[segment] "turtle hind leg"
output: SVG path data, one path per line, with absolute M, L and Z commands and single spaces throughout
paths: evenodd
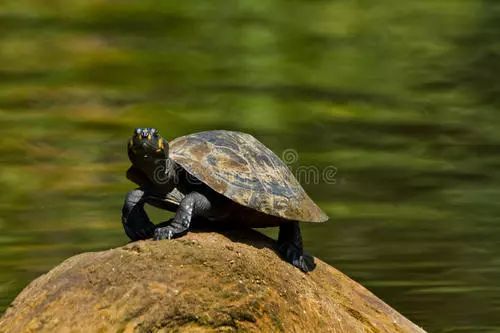
M 303 251 L 302 238 L 298 221 L 280 225 L 279 234 L 277 243 L 278 251 L 283 259 L 305 272 L 311 272 L 316 266 L 313 257 Z

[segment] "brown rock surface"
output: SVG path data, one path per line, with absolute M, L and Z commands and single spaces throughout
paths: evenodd
M 141 241 L 107 251 L 81 254 L 68 259 L 46 274 L 35 280 L 21 292 L 0 320 L 0 332 L 218 332 L 424 332 L 360 285 L 330 266 L 318 260 L 316 269 L 311 273 L 305 274 L 281 260 L 271 248 L 273 243 L 265 236 L 247 230 L 218 233 L 191 233 L 179 239 L 168 241 Z

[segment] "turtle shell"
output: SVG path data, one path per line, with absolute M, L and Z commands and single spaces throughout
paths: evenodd
M 178 138 L 170 142 L 170 157 L 191 175 L 217 192 L 239 204 L 266 214 L 290 220 L 305 222 L 324 222 L 328 220 L 328 216 L 312 201 L 290 170 L 273 152 L 252 136 L 245 133 L 221 130 L 196 133 Z

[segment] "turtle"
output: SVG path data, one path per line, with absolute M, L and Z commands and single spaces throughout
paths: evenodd
M 127 172 L 127 178 L 140 186 L 127 193 L 122 211 L 122 222 L 126 234 L 132 241 L 148 239 L 160 240 L 177 238 L 187 233 L 192 226 L 196 224 L 259 228 L 266 227 L 279 227 L 277 250 L 283 259 L 305 272 L 313 270 L 315 266 L 313 257 L 304 252 L 299 222 L 326 222 L 329 218 L 313 201 L 307 194 L 286 164 L 268 148 L 250 134 L 226 130 L 214 130 L 195 133 L 180 137 L 168 142 L 156 128 L 136 128 L 128 143 L 128 155 L 131 165 Z M 156 225 L 151 222 L 144 208 L 145 203 L 174 212 L 176 216 L 165 222 Z

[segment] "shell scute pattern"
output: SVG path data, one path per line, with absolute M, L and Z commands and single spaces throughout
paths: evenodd
M 291 220 L 296 220 L 306 222 L 325 222 L 328 218 L 321 210 L 309 197 L 288 167 L 269 149 L 249 134 L 227 131 L 209 131 L 189 135 L 175 139 L 170 144 L 170 157 L 192 175 L 219 193 L 240 204 L 267 214 Z

